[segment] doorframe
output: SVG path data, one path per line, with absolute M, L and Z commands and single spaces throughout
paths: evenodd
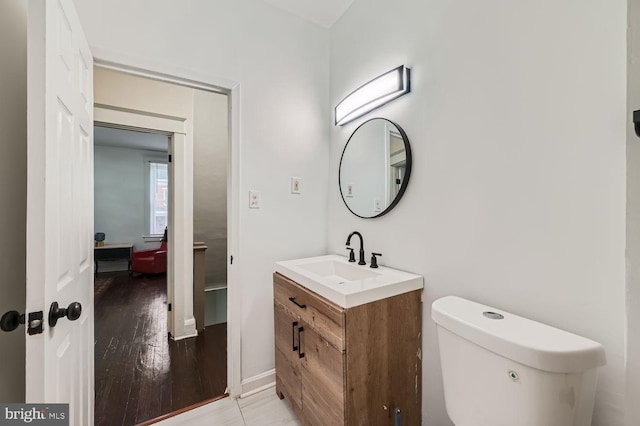
M 185 219 L 193 216 L 193 208 L 192 173 L 188 173 L 188 165 L 193 163 L 192 139 L 187 136 L 190 127 L 185 119 L 154 114 L 150 116 L 148 112 L 114 107 L 106 105 L 94 104 L 94 126 L 98 126 L 165 135 L 170 139 L 167 155 L 172 155 L 175 160 L 169 163 L 169 209 L 168 222 L 171 242 L 168 247 L 167 282 L 167 303 L 173 307 L 167 314 L 167 329 L 175 341 L 197 336 L 193 308 L 193 287 L 185 284 L 193 280 L 193 258 L 192 254 L 193 242 L 193 222 Z M 178 192 L 174 188 L 184 188 Z
M 120 54 L 91 46 L 94 57 L 94 66 L 163 82 L 224 94 L 228 96 L 228 163 L 227 186 L 227 352 L 227 391 L 231 397 L 240 397 L 241 390 L 241 286 L 233 267 L 229 260 L 234 253 L 239 253 L 240 183 L 240 155 L 241 151 L 240 126 L 240 84 L 235 81 L 208 74 L 204 74 L 166 64 L 161 64 L 135 57 Z M 187 253 L 192 254 L 192 246 Z M 150 121 L 154 116 L 148 116 Z M 191 227 L 193 218 L 191 215 Z

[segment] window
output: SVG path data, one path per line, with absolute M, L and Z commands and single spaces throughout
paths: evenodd
M 146 186 L 148 194 L 147 215 L 147 230 L 150 235 L 162 235 L 168 223 L 167 219 L 168 213 L 168 169 L 166 161 L 152 160 L 148 160 L 147 175 L 148 182 Z

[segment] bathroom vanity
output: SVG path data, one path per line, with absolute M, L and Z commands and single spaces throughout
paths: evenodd
M 419 425 L 421 421 L 421 369 L 422 277 L 383 267 L 374 272 L 367 267 L 350 264 L 340 256 L 322 256 L 313 258 L 277 263 L 274 275 L 274 309 L 276 376 L 276 392 L 281 399 L 286 397 L 303 423 L 313 425 L 394 425 L 398 416 L 402 425 Z

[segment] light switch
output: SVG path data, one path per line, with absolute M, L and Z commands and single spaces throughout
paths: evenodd
M 354 184 L 352 183 L 347 183 L 346 186 L 346 190 L 344 195 L 347 197 L 353 197 L 354 195 Z
M 259 209 L 261 207 L 260 198 L 260 192 L 256 190 L 250 190 L 249 193 L 249 208 L 255 209 Z
M 292 177 L 291 180 L 291 193 L 294 194 L 300 194 L 301 192 L 301 178 L 297 177 Z

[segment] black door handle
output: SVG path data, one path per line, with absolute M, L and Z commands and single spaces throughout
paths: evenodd
M 71 321 L 75 321 L 81 316 L 82 308 L 81 304 L 78 302 L 73 302 L 66 308 L 59 308 L 58 302 L 53 302 L 50 308 L 48 320 L 50 327 L 55 327 L 59 318 L 66 317 Z
M 43 311 L 32 312 L 28 314 L 28 319 L 26 314 L 21 314 L 17 311 L 7 311 L 0 319 L 0 329 L 7 332 L 13 331 L 19 327 L 19 325 L 27 323 L 27 332 L 29 335 L 40 334 L 43 330 Z
M 295 328 L 298 324 L 297 320 L 296 322 L 292 322 L 292 349 L 294 352 L 298 350 L 298 346 L 295 345 Z
M 21 314 L 17 311 L 9 311 L 2 315 L 0 322 L 0 327 L 3 331 L 8 332 L 14 331 L 21 324 L 25 324 L 25 314 Z
M 298 330 L 298 354 L 299 358 L 303 358 L 305 355 L 305 353 L 302 353 L 301 350 L 301 332 L 305 331 L 304 330 L 304 327 L 299 327 Z

